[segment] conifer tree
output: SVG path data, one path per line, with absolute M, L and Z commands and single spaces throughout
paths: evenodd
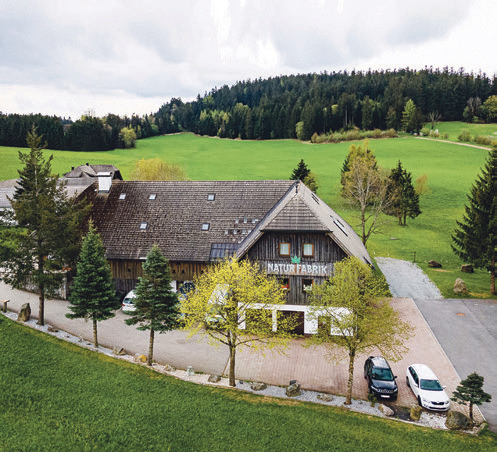
M 303 159 L 302 158 L 298 165 L 293 171 L 290 177 L 290 180 L 299 180 L 304 181 L 309 174 L 310 170 L 305 163 Z
M 136 310 L 128 313 L 133 317 L 125 320 L 126 324 L 131 325 L 139 324 L 137 330 L 150 330 L 149 353 L 147 361 L 148 365 L 152 365 L 153 356 L 154 338 L 155 332 L 163 333 L 180 327 L 180 315 L 177 294 L 172 290 L 171 285 L 172 280 L 168 260 L 162 255 L 158 246 L 154 245 L 148 254 L 145 262 L 143 265 L 143 277 L 139 278 L 139 282 L 135 290 L 135 298 L 134 303 Z
M 455 254 L 462 259 L 472 264 L 477 268 L 485 268 L 491 274 L 491 294 L 495 295 L 495 261 L 497 245 L 497 149 L 491 150 L 485 166 L 481 171 L 471 189 L 468 199 L 469 203 L 465 207 L 465 212 L 462 221 L 456 221 L 457 227 L 452 237 L 452 248 Z
M 469 401 L 469 409 L 470 417 L 473 421 L 473 405 L 478 405 L 478 406 L 491 401 L 491 395 L 483 391 L 483 386 L 484 378 L 475 372 L 473 372 L 457 386 L 456 391 L 454 391 L 451 400 L 459 403 L 460 404 L 465 404 Z
M 77 273 L 69 300 L 72 305 L 68 308 L 73 312 L 65 316 L 70 319 L 81 318 L 92 321 L 93 327 L 94 347 L 98 348 L 97 322 L 103 320 L 116 316 L 112 311 L 119 308 L 119 299 L 116 297 L 109 264 L 105 257 L 105 252 L 102 241 L 99 235 L 91 222 L 89 223 L 89 231 L 84 239 L 77 268 Z
M 67 197 L 64 184 L 60 183 L 58 176 L 53 175 L 51 166 L 52 156 L 46 159 L 43 154 L 42 136 L 38 136 L 34 126 L 27 135 L 27 143 L 30 148 L 30 153 L 19 152 L 19 159 L 24 166 L 19 172 L 18 184 L 12 199 L 8 198 L 13 210 L 4 212 L 5 223 L 10 227 L 3 230 L 0 242 L 2 266 L 6 270 L 1 279 L 15 288 L 23 288 L 29 283 L 35 286 L 39 294 L 39 315 L 38 324 L 44 325 L 44 305 L 46 295 L 54 295 L 63 282 L 63 268 L 72 266 L 76 260 L 80 249 L 81 223 L 89 208 L 84 201 L 78 202 Z
M 389 215 L 396 216 L 399 221 L 399 225 L 406 225 L 406 217 L 415 218 L 422 213 L 419 206 L 419 195 L 416 191 L 412 181 L 412 174 L 406 171 L 399 160 L 396 168 L 392 169 L 389 179 L 390 182 L 389 193 L 393 200 L 392 205 L 388 212 Z

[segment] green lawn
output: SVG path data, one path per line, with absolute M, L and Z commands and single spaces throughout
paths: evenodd
M 441 135 L 445 133 L 449 134 L 448 140 L 458 142 L 457 138 L 461 131 L 465 129 L 468 130 L 473 137 L 478 135 L 491 137 L 497 140 L 497 124 L 493 123 L 489 124 L 474 124 L 462 122 L 454 121 L 452 122 L 439 122 L 436 127 Z M 431 123 L 427 123 L 426 126 L 427 128 L 431 128 Z
M 350 412 L 343 409 L 281 399 L 273 399 L 232 390 L 201 386 L 157 374 L 144 367 L 113 359 L 59 340 L 0 316 L 0 354 L 2 362 L 0 369 L 0 448 L 1 452 L 18 451 L 179 451 L 372 451 L 489 451 L 497 446 L 496 435 L 486 431 L 477 437 L 427 429 L 398 422 Z
M 453 285 L 456 278 L 462 276 L 474 296 L 489 297 L 490 279 L 487 271 L 476 271 L 473 275 L 462 274 L 459 270 L 461 262 L 451 251 L 451 235 L 456 225 L 455 220 L 462 217 L 466 196 L 488 154 L 485 150 L 457 145 L 446 141 L 424 140 L 409 135 L 395 139 L 372 140 L 370 146 L 375 151 L 379 164 L 392 169 L 400 158 L 404 168 L 411 172 L 414 180 L 423 174 L 427 174 L 430 193 L 421 197 L 422 214 L 416 220 L 409 220 L 406 227 L 398 226 L 396 218 L 382 217 L 382 233 L 373 236 L 368 243 L 368 250 L 372 256 L 388 256 L 412 261 L 416 252 L 416 260 L 438 286 L 445 297 L 453 297 Z M 318 194 L 352 225 L 356 227 L 358 223 L 354 213 L 343 206 L 339 194 L 340 170 L 351 143 L 329 144 L 309 144 L 291 140 L 257 141 L 223 140 L 186 134 L 179 134 L 139 140 L 136 149 L 86 153 L 63 151 L 46 151 L 54 154 L 53 169 L 60 174 L 70 170 L 71 166 L 87 163 L 111 163 L 120 168 L 125 179 L 129 177 L 134 161 L 141 158 L 161 157 L 165 161 L 182 164 L 191 180 L 238 180 L 287 179 L 302 157 L 317 177 L 319 184 Z M 0 157 L 4 163 L 0 169 L 0 179 L 15 178 L 19 162 L 14 148 L 0 148 Z M 442 271 L 428 269 L 426 262 L 433 258 L 443 264 Z M 444 126 L 459 130 L 464 123 L 439 123 L 439 130 Z M 496 124 L 483 126 L 490 130 L 497 128 Z

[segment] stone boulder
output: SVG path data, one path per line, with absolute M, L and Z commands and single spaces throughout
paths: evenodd
M 318 399 L 323 401 L 325 402 L 329 402 L 333 401 L 334 398 L 333 395 L 325 393 L 319 393 L 317 396 Z
M 250 388 L 254 391 L 259 391 L 264 390 L 268 387 L 267 386 L 265 383 L 261 382 L 254 382 L 250 383 Z
M 219 383 L 217 382 L 221 381 L 221 377 L 218 375 L 210 375 L 208 378 L 208 382 L 215 383 Z
M 60 331 L 56 328 L 49 325 L 47 328 L 47 331 L 51 333 L 56 333 Z
M 167 363 L 164 367 L 164 370 L 167 372 L 175 372 L 176 370 L 176 368 L 168 364 Z
M 420 417 L 421 417 L 422 409 L 419 405 L 413 405 L 410 410 L 410 418 L 414 421 L 419 421 Z
M 443 266 L 440 263 L 434 260 L 430 260 L 428 263 L 428 266 L 434 268 L 440 268 Z
M 125 349 L 119 346 L 114 346 L 113 349 L 113 354 L 119 356 L 125 355 L 127 354 Z
M 473 266 L 470 264 L 463 264 L 461 267 L 461 271 L 465 273 L 473 273 L 474 271 Z
M 448 429 L 453 430 L 463 430 L 470 429 L 474 426 L 474 422 L 470 418 L 464 414 L 458 411 L 449 411 L 446 421 L 445 425 Z
M 386 416 L 393 416 L 394 412 L 391 408 L 387 407 L 386 405 L 380 404 L 379 406 L 379 410 Z
M 147 362 L 147 359 L 145 355 L 137 353 L 137 354 L 134 355 L 134 358 L 135 362 L 139 363 L 143 363 Z
M 295 383 L 286 388 L 286 395 L 289 397 L 296 397 L 300 395 L 301 394 L 300 385 L 301 384 Z
M 20 310 L 18 314 L 17 321 L 27 322 L 30 319 L 31 313 L 30 303 L 26 303 L 22 305 Z
M 467 294 L 468 292 L 465 282 L 460 278 L 457 278 L 454 285 L 454 293 L 460 293 Z

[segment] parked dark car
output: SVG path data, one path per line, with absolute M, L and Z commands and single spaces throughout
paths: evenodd
M 364 367 L 364 378 L 367 379 L 369 392 L 370 394 L 374 394 L 377 399 L 388 398 L 392 400 L 397 400 L 398 388 L 395 380 L 398 376 L 394 376 L 388 362 L 382 357 L 376 357 L 370 356 L 366 361 Z

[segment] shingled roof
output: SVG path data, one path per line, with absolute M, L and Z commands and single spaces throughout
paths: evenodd
M 72 170 L 69 172 L 64 174 L 64 177 L 69 179 L 78 178 L 96 178 L 99 173 L 110 173 L 112 179 L 117 179 L 122 180 L 120 170 L 111 164 L 88 165 L 88 163 L 77 167 L 72 167 Z
M 98 194 L 96 184 L 85 193 L 93 204 L 92 216 L 103 241 L 109 259 L 144 259 L 153 244 L 157 244 L 170 261 L 205 262 L 223 256 L 225 252 L 242 257 L 265 231 L 320 231 L 327 234 L 349 255 L 356 255 L 370 264 L 371 260 L 360 239 L 350 226 L 302 183 L 293 181 L 113 181 L 109 194 Z
M 96 227 L 101 236 L 109 259 L 144 259 L 153 244 L 157 244 L 168 259 L 172 261 L 207 262 L 213 257 L 218 257 L 223 250 L 234 252 L 256 226 L 278 202 L 293 187 L 294 181 L 113 181 L 109 194 L 97 194 L 94 185 L 88 192 L 94 207 L 92 213 Z

